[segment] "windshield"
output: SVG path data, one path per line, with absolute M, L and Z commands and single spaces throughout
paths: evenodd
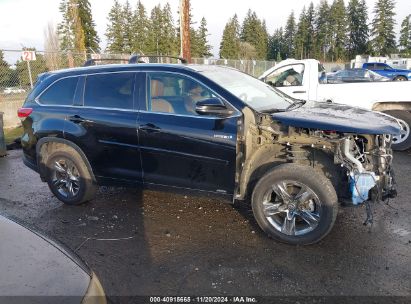
M 279 109 L 284 110 L 294 101 L 289 97 L 277 91 L 267 84 L 251 76 L 233 69 L 214 67 L 216 68 L 209 68 L 199 69 L 200 73 L 217 83 L 239 98 L 245 103 L 254 109 L 261 112 L 266 111 Z

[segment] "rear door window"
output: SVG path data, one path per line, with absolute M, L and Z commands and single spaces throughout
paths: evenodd
M 383 64 L 376 64 L 374 69 L 377 70 L 383 70 L 387 67 Z
M 70 77 L 68 78 L 60 79 L 50 86 L 44 93 L 40 95 L 39 99 L 38 99 L 41 104 L 48 105 L 72 105 L 75 93 L 78 80 L 78 77 Z
M 110 73 L 106 74 L 87 75 L 84 96 L 84 106 L 92 107 L 126 109 L 133 109 L 134 107 L 133 102 L 135 73 Z

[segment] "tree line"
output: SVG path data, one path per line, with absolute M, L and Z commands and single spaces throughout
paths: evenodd
M 298 19 L 292 11 L 288 17 L 285 26 L 274 30 L 272 35 L 268 34 L 264 20 L 259 19 L 254 11 L 249 10 L 241 26 L 235 14 L 226 24 L 220 46 L 220 57 L 227 58 L 243 58 L 244 50 L 248 50 L 248 56 L 253 58 L 273 60 L 280 60 L 288 58 L 316 58 L 325 61 L 345 61 L 351 59 L 356 55 L 387 55 L 399 52 L 406 56 L 411 56 L 411 29 L 410 24 L 411 14 L 402 21 L 399 41 L 397 45 L 395 30 L 395 0 L 378 0 L 373 9 L 373 20 L 368 19 L 368 8 L 365 0 L 349 0 L 346 7 L 344 0 L 333 0 L 331 4 L 326 0 L 322 0 L 316 8 L 312 2 L 307 7 L 303 7 Z
M 351 59 L 356 55 L 387 55 L 393 53 L 400 53 L 404 56 L 411 56 L 411 15 L 406 16 L 400 25 L 399 41 L 396 41 L 395 24 L 395 0 L 377 0 L 372 10 L 373 18 L 369 19 L 369 9 L 366 4 L 366 0 L 323 0 L 315 7 L 312 2 L 296 16 L 295 12 L 290 13 L 284 26 L 276 29 L 270 36 L 265 20 L 258 17 L 254 11 L 249 10 L 241 23 L 236 14 L 228 20 L 224 28 L 219 50 L 220 57 L 227 59 L 243 59 L 278 60 L 289 58 L 315 58 L 325 61 L 345 61 Z M 37 54 L 37 61 L 31 63 L 34 75 L 49 70 L 80 64 L 86 59 L 86 53 L 101 52 L 130 54 L 135 53 L 167 55 L 180 55 L 180 44 L 179 21 L 173 20 L 171 4 L 157 5 L 148 13 L 141 0 L 132 5 L 128 0 L 123 4 L 115 0 L 107 17 L 108 24 L 105 34 L 107 42 L 106 50 L 102 50 L 100 46 L 101 41 L 97 34 L 89 0 L 60 0 L 59 10 L 63 17 L 57 28 L 49 24 L 45 32 L 45 55 Z M 204 16 L 198 24 L 192 21 L 190 25 L 191 45 L 191 53 L 193 57 L 212 57 L 206 20 Z M 29 81 L 26 62 L 18 61 L 15 69 L 11 69 L 0 51 L 0 86 L 13 85 L 13 79 L 18 79 L 20 85 L 28 85 Z M 70 52 L 84 55 L 71 56 Z M 190 11 L 191 20 L 195 19 Z

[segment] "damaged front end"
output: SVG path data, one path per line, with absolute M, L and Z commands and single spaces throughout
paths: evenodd
M 336 124 L 327 130 L 316 128 L 313 122 L 309 127 L 296 126 L 284 123 L 269 114 L 262 114 L 255 116 L 251 112 L 243 111 L 245 119 L 242 140 L 241 158 L 238 159 L 237 168 L 241 168 L 237 172 L 237 188 L 236 199 L 245 198 L 247 185 L 252 183 L 268 168 L 283 163 L 295 163 L 312 167 L 323 172 L 326 177 L 330 179 L 334 186 L 340 202 L 344 205 L 357 205 L 370 201 L 377 201 L 395 197 L 396 193 L 392 167 L 393 153 L 391 148 L 392 136 L 387 134 L 373 134 L 371 129 L 368 134 L 361 133 L 357 134 L 352 132 L 352 127 L 348 133 L 344 126 Z
M 369 200 L 376 201 L 392 198 L 396 196 L 396 191 L 394 187 L 394 180 L 392 168 L 392 162 L 393 156 L 391 147 L 392 135 L 346 135 L 339 142 L 336 148 L 335 158 L 335 162 L 340 164 L 347 170 L 347 174 L 349 181 L 350 198 L 353 205 L 357 205 L 365 202 Z

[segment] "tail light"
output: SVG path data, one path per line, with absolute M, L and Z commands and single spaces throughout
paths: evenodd
M 17 112 L 19 118 L 23 119 L 29 116 L 33 111 L 33 109 L 31 108 L 20 108 Z

